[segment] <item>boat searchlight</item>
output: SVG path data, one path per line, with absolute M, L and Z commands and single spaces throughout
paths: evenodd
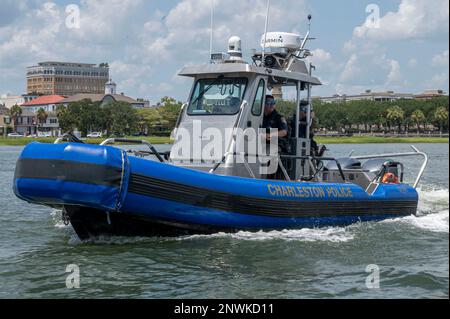
M 241 39 L 237 36 L 233 36 L 229 39 L 228 44 L 228 53 L 230 57 L 229 61 L 230 60 L 235 61 L 242 61 L 242 54 Z

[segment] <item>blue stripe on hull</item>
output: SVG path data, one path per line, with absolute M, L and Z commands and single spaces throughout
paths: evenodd
M 301 202 L 308 201 L 325 201 L 323 200 L 335 201 L 388 200 L 418 200 L 418 195 L 414 188 L 408 185 L 392 185 L 386 184 L 380 185 L 374 195 L 369 195 L 358 185 L 350 183 L 344 184 L 276 181 L 272 180 L 262 180 L 240 177 L 216 175 L 178 167 L 171 165 L 154 162 L 138 158 L 130 157 L 129 160 L 132 174 L 138 174 L 167 181 L 231 194 L 269 199 L 282 199 Z M 316 188 L 323 191 L 324 196 L 292 197 L 294 196 L 274 196 L 269 192 L 269 188 L 278 187 L 292 187 L 296 189 L 304 187 L 309 189 Z M 329 193 L 330 189 L 343 188 L 350 189 L 352 197 L 337 197 Z
M 118 188 L 89 184 L 85 184 L 66 181 L 31 179 L 16 179 L 14 183 L 14 193 L 20 198 L 29 202 L 52 206 L 69 205 L 76 205 L 87 206 L 98 209 L 107 210 L 113 210 L 116 208 L 119 191 Z
M 347 216 L 344 214 L 339 216 L 323 217 L 315 217 L 281 218 L 241 214 L 237 212 L 228 212 L 202 207 L 187 205 L 161 199 L 156 199 L 134 194 L 128 194 L 123 209 L 126 215 L 129 212 L 142 216 L 149 220 L 153 219 L 158 220 L 160 219 L 189 224 L 196 224 L 227 228 L 264 229 L 305 228 L 328 226 L 338 226 L 347 225 L 361 221 L 376 221 L 396 217 L 396 214 L 383 214 L 359 216 Z M 400 211 L 398 216 L 402 215 Z

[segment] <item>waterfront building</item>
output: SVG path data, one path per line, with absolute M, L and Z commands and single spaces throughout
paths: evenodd
M 102 107 L 109 103 L 116 102 L 125 102 L 131 104 L 134 108 L 139 109 L 147 107 L 149 102 L 144 100 L 136 100 L 130 97 L 126 96 L 122 94 L 76 94 L 65 99 L 60 102 L 60 104 L 69 105 L 70 103 L 77 102 L 87 99 L 91 100 L 93 102 L 100 102 Z
M 42 134 L 47 134 L 47 136 L 57 137 L 61 135 L 61 131 L 59 127 L 59 124 L 56 112 L 48 112 L 46 120 L 42 122 L 38 119 L 36 113 L 27 109 L 24 109 L 21 115 L 14 119 L 14 126 L 16 132 L 25 136 L 38 136 Z
M 16 132 L 22 135 L 27 136 L 34 134 L 35 134 L 36 130 L 37 123 L 36 120 L 36 116 L 34 112 L 23 110 L 21 115 L 20 115 L 13 119 L 14 123 L 13 122 L 14 126 Z
M 405 99 L 409 100 L 418 99 L 429 99 L 442 96 L 447 96 L 443 90 L 429 90 L 419 94 L 407 93 L 398 93 L 393 91 L 379 92 L 373 92 L 370 90 L 368 90 L 363 93 L 355 95 L 348 95 L 344 94 L 342 95 L 336 94 L 332 96 L 324 97 L 314 97 L 314 99 L 319 100 L 325 103 L 340 103 L 354 101 L 362 101 L 360 100 L 371 101 L 388 102 L 395 101 Z
M 45 133 L 52 136 L 59 136 L 61 132 L 60 131 L 59 124 L 56 112 L 58 106 L 66 97 L 58 95 L 52 95 L 48 96 L 42 96 L 35 99 L 22 105 L 22 114 L 17 118 L 15 123 L 17 132 L 26 135 L 33 135 Z M 42 109 L 46 112 L 47 116 L 46 120 L 44 122 L 40 122 L 37 118 L 37 114 L 40 109 Z
M 33 112 L 37 112 L 40 108 L 44 109 L 44 111 L 49 112 L 55 112 L 57 108 L 58 104 L 66 98 L 65 96 L 55 95 L 51 95 L 47 96 L 42 96 L 35 99 L 29 102 L 22 104 L 22 109 L 26 110 Z
M 28 95 L 30 94 L 16 95 L 5 94 L 0 96 L 0 105 L 2 105 L 7 108 L 10 109 L 15 105 L 19 105 L 20 106 L 38 97 L 37 95 Z
M 418 94 L 417 94 L 413 97 L 416 99 L 423 100 L 427 100 L 438 97 L 447 96 L 448 96 L 445 91 L 441 90 L 427 90 L 422 93 Z
M 69 103 L 81 101 L 87 99 L 91 100 L 93 102 L 100 102 L 102 106 L 112 102 L 125 102 L 130 104 L 136 109 L 138 109 L 150 107 L 150 101 L 143 99 L 134 99 L 123 94 L 125 93 L 117 94 L 117 85 L 111 78 L 104 86 L 104 93 L 100 94 L 89 94 L 85 93 L 81 94 L 76 94 L 58 102 L 67 106 Z
M 6 135 L 8 132 L 8 128 L 11 128 L 12 131 L 12 126 L 10 114 L 10 110 L 1 104 L 0 105 L 0 137 Z
M 105 62 L 99 65 L 93 64 L 58 62 L 40 62 L 37 66 L 27 67 L 27 94 L 55 95 L 62 95 L 69 96 L 81 93 L 100 94 L 104 92 L 105 86 L 109 78 L 109 66 Z
M 381 102 L 394 101 L 402 99 L 407 99 L 411 100 L 414 99 L 414 94 L 410 93 L 397 93 L 393 91 L 379 92 L 373 92 L 370 90 L 368 90 L 363 93 L 355 95 L 345 95 L 347 94 L 342 95 L 336 94 L 332 96 L 326 97 L 314 97 L 314 99 L 317 99 L 325 103 L 336 103 L 345 102 L 366 100 L 367 101 L 377 101 Z

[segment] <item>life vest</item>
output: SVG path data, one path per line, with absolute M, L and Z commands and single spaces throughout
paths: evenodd
M 394 174 L 389 172 L 389 173 L 384 174 L 384 175 L 381 181 L 384 184 L 398 184 L 399 182 L 399 181 L 398 177 Z

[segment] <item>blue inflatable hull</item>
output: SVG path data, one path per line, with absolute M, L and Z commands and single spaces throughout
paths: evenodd
M 202 233 L 288 229 L 346 225 L 360 221 L 372 221 L 401 216 L 415 214 L 417 209 L 418 195 L 413 187 L 403 184 L 398 185 L 382 184 L 371 196 L 356 184 L 333 184 L 273 181 L 215 175 L 134 157 L 128 157 L 126 152 L 114 147 L 80 144 L 49 144 L 33 143 L 25 147 L 17 163 L 14 181 L 14 193 L 27 202 L 65 209 L 78 235 L 83 238 L 105 234 L 133 236 L 138 235 L 152 236 Z

